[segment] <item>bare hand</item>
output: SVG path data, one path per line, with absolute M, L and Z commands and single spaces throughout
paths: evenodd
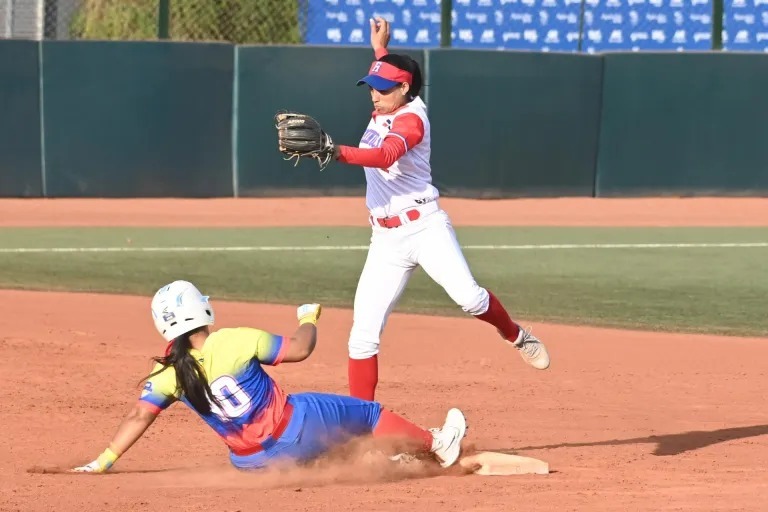
M 386 49 L 390 39 L 390 26 L 388 21 L 380 17 L 370 20 L 371 36 L 371 45 L 374 51 L 381 49 Z

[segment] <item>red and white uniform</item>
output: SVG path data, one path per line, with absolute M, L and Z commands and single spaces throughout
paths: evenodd
M 364 166 L 367 181 L 366 202 L 367 207 L 374 218 L 390 217 L 415 206 L 438 200 L 439 192 L 432 184 L 430 163 L 431 149 L 430 126 L 425 104 L 419 97 L 392 113 L 384 115 L 374 112 L 361 140 L 359 147 L 364 149 L 379 148 L 379 152 L 363 151 L 349 147 L 341 147 L 340 161 Z
M 368 256 L 360 277 L 355 295 L 353 321 L 349 342 L 349 356 L 353 361 L 373 358 L 379 351 L 380 335 L 388 318 L 416 267 L 421 266 L 431 278 L 443 287 L 451 298 L 468 313 L 479 316 L 489 309 L 489 293 L 476 283 L 464 258 L 448 216 L 438 205 L 439 192 L 432 184 L 430 160 L 431 152 L 430 124 L 425 103 L 417 96 L 406 105 L 387 115 L 374 113 L 362 137 L 358 148 L 340 146 L 339 161 L 364 167 L 367 184 L 366 201 L 373 230 Z

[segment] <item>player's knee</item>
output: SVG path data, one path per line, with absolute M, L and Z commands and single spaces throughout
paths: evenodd
M 456 293 L 456 295 L 452 297 L 457 304 L 467 313 L 474 315 L 482 314 L 487 311 L 489 304 L 489 293 L 484 289 L 475 283 L 471 286 Z
M 372 357 L 379 353 L 379 336 L 372 332 L 368 332 L 353 328 L 348 343 L 349 357 L 353 359 L 364 359 Z
M 348 345 L 349 353 L 349 357 L 353 359 L 367 359 L 378 354 L 379 350 L 379 346 L 378 342 L 359 340 L 350 340 Z

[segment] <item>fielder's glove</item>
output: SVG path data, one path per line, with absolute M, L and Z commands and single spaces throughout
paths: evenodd
M 320 166 L 320 172 L 326 167 L 333 157 L 334 151 L 334 145 L 330 136 L 323 131 L 319 123 L 309 115 L 292 112 L 280 112 L 275 116 L 276 126 L 278 133 L 278 150 L 287 156 L 286 160 L 296 159 L 296 166 L 301 157 L 306 157 L 316 159 Z

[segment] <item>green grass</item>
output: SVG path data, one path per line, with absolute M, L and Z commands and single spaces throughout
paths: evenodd
M 464 251 L 478 283 L 493 290 L 519 319 L 672 331 L 751 335 L 768 335 L 768 317 L 765 306 L 768 295 L 768 248 L 733 248 L 714 248 L 470 250 Z M 89 253 L 0 253 L 0 287 L 10 288 L 96 291 L 150 295 L 164 283 L 177 278 L 190 279 L 215 298 L 293 304 L 315 300 L 329 306 L 351 307 L 358 276 L 366 256 L 364 250 L 338 251 Z M 364 228 L 179 229 L 99 228 L 69 229 L 9 229 L 0 229 L 0 248 L 104 247 L 267 246 L 367 245 L 371 232 Z M 767 228 L 462 228 L 457 230 L 461 245 L 506 245 L 642 243 L 699 243 L 768 242 Z M 397 310 L 450 316 L 465 314 L 419 269 L 411 280 Z

